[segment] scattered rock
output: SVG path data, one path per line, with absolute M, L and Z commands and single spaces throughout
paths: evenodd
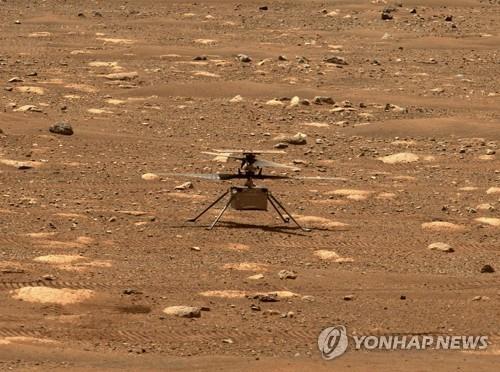
M 485 266 L 484 264 L 480 271 L 482 273 L 494 273 L 495 271 L 495 269 L 490 265 L 489 264 L 485 264 Z
M 428 247 L 428 249 L 438 251 L 445 252 L 449 253 L 454 252 L 454 249 L 449 245 L 445 243 L 441 242 L 437 242 L 430 244 Z
M 14 77 L 8 80 L 9 83 L 23 82 L 23 79 L 22 79 L 18 77 Z
M 500 187 L 491 187 L 485 192 L 488 194 L 500 194 Z
M 323 260 L 330 260 L 334 262 L 339 263 L 354 262 L 354 258 L 344 257 L 340 257 L 336 252 L 327 250 L 319 250 L 314 252 L 314 255 L 318 257 Z
M 351 294 L 352 295 L 345 295 L 343 298 L 344 301 L 352 301 L 355 297 L 355 296 Z
M 141 177 L 143 180 L 150 181 L 155 181 L 160 179 L 160 176 L 156 175 L 158 174 L 150 173 L 146 173 L 141 176 Z
M 246 279 L 253 280 L 259 280 L 264 278 L 264 275 L 262 274 L 258 274 L 250 276 Z
M 384 11 L 381 14 L 381 19 L 384 20 L 391 20 L 393 19 L 393 15 Z
M 280 142 L 276 144 L 275 143 L 274 148 L 280 149 L 283 149 L 288 147 L 288 144 L 286 143 Z
M 315 96 L 313 99 L 313 103 L 318 104 L 324 104 L 322 103 L 329 104 L 334 104 L 335 102 L 332 97 L 326 96 Z
M 487 296 L 474 296 L 472 299 L 472 301 L 487 301 L 491 299 Z
M 241 95 L 237 95 L 231 99 L 230 100 L 229 102 L 232 103 L 239 103 L 243 101 L 244 100 L 242 96 Z
M 475 221 L 485 224 L 497 227 L 500 227 L 500 218 L 484 217 L 479 217 L 481 218 L 476 218 Z
M 495 210 L 495 208 L 492 204 L 488 203 L 483 203 L 476 206 L 477 211 L 478 210 L 482 210 L 493 211 Z
M 188 181 L 180 185 L 176 186 L 175 185 L 175 190 L 184 190 L 193 188 L 193 186 L 192 182 Z
M 193 61 L 205 61 L 209 58 L 205 55 L 201 55 L 199 56 L 195 56 L 193 59 Z
M 381 19 L 384 20 L 392 20 L 393 18 L 393 17 L 392 13 L 396 11 L 396 8 L 392 7 L 388 7 L 384 8 L 381 14 Z
M 242 54 L 238 54 L 236 58 L 241 62 L 246 63 L 248 63 L 252 61 L 251 57 L 247 56 L 249 55 Z
M 417 155 L 412 153 L 396 153 L 398 154 L 394 154 L 378 158 L 380 160 L 384 163 L 389 164 L 407 163 L 414 162 L 418 161 L 421 158 Z
M 290 101 L 290 103 L 288 107 L 291 108 L 299 105 L 300 103 L 300 98 L 298 96 L 294 96 Z
M 299 132 L 298 133 L 292 136 L 288 135 L 282 135 L 275 138 L 273 139 L 280 142 L 284 142 L 289 144 L 298 145 L 303 145 L 307 143 L 307 135 L 303 133 Z
M 390 111 L 400 113 L 406 112 L 407 110 L 408 109 L 392 104 L 388 103 L 388 105 L 387 103 L 384 110 L 387 112 Z
M 330 56 L 324 58 L 324 62 L 342 66 L 344 65 L 348 65 L 348 64 L 344 58 L 339 56 Z
M 171 307 L 164 308 L 163 313 L 170 315 L 187 318 L 197 318 L 201 317 L 201 308 L 199 307 L 185 306 L 171 306 Z
M 52 125 L 48 130 L 52 133 L 63 135 L 73 135 L 73 130 L 71 125 L 67 123 L 62 122 Z
M 301 299 L 306 302 L 314 302 L 315 300 L 314 296 L 309 295 L 305 295 L 304 297 L 303 295 Z
M 278 295 L 274 293 L 269 293 L 267 294 L 258 294 L 247 296 L 248 297 L 252 299 L 256 299 L 260 301 L 261 302 L 279 302 Z
M 24 105 L 12 111 L 19 112 L 42 112 L 42 110 L 36 106 L 34 105 Z
M 113 73 L 105 75 L 102 76 L 109 80 L 118 80 L 122 81 L 127 80 L 132 80 L 138 77 L 139 76 L 137 72 L 121 72 L 117 73 Z
M 287 270 L 281 270 L 278 274 L 279 278 L 283 280 L 284 279 L 295 279 L 297 278 L 297 274 L 295 272 Z
M 266 105 L 273 106 L 284 106 L 284 103 L 282 101 L 275 98 L 275 99 L 270 100 L 266 102 Z

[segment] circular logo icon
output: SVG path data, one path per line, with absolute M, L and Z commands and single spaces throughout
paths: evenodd
M 320 334 L 318 338 L 318 347 L 321 353 L 323 359 L 330 360 L 335 358 L 343 354 L 347 349 L 348 345 L 348 341 L 347 332 L 345 326 L 336 326 L 332 327 L 329 327 L 323 330 Z

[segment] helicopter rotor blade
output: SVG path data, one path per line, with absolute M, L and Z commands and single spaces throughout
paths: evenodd
M 256 160 L 253 164 L 258 167 L 260 168 L 265 167 L 281 168 L 294 169 L 298 169 L 300 168 L 296 167 L 279 163 L 263 159 L 258 159 L 260 160 Z
M 244 157 L 242 156 L 238 156 L 230 154 L 232 153 L 218 152 L 212 152 L 204 151 L 200 153 L 216 156 L 215 157 L 225 158 L 229 158 L 239 160 L 244 160 Z
M 253 154 L 257 155 L 262 154 L 284 154 L 287 152 L 280 150 L 252 150 L 232 149 L 214 149 L 212 150 L 219 153 L 236 154 Z
M 243 175 L 239 174 L 210 173 L 156 173 L 159 175 L 179 177 L 199 178 L 202 179 L 219 181 L 223 180 L 236 179 L 247 178 Z
M 257 174 L 251 177 L 253 179 L 293 179 L 292 177 L 284 175 L 261 175 Z
M 295 177 L 290 177 L 291 179 L 302 180 L 330 181 L 348 181 L 348 179 L 347 178 L 339 177 L 332 177 L 312 176 L 311 177 L 305 176 L 293 176 Z

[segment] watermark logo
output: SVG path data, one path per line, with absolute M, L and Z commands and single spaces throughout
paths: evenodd
M 332 327 L 329 327 L 323 330 L 320 334 L 318 338 L 318 346 L 322 356 L 326 360 L 330 360 L 335 358 L 341 355 L 346 351 L 348 346 L 348 342 L 347 331 L 345 326 L 336 326 Z
M 352 345 L 355 350 L 424 350 L 428 349 L 439 350 L 485 350 L 488 346 L 488 336 L 428 335 L 355 335 L 351 337 L 353 342 Z M 321 332 L 318 338 L 318 347 L 324 360 L 331 360 L 345 353 L 349 345 L 349 339 L 345 326 L 339 325 L 326 328 Z

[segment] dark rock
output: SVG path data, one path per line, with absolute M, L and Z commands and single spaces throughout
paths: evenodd
M 449 15 L 447 17 L 446 15 L 445 21 L 448 22 L 452 22 L 453 20 L 453 16 Z
M 494 273 L 495 271 L 495 270 L 491 265 L 487 264 L 486 264 L 481 268 L 480 272 L 483 273 Z
M 195 61 L 206 61 L 208 59 L 206 55 L 199 55 L 201 56 L 196 56 L 192 59 Z
M 332 97 L 326 96 L 315 96 L 313 100 L 314 103 L 317 104 L 324 104 L 322 103 L 330 104 L 334 104 L 335 102 Z
M 262 302 L 277 302 L 279 301 L 278 297 L 276 293 L 269 293 L 267 294 L 258 294 L 247 296 L 248 298 L 260 300 L 258 301 Z
M 281 270 L 278 274 L 279 278 L 282 279 L 295 279 L 297 278 L 297 274 L 295 272 L 288 270 Z
M 52 133 L 63 135 L 73 135 L 73 133 L 74 133 L 71 125 L 67 123 L 56 123 L 49 128 L 49 131 Z
M 267 11 L 268 10 L 268 6 L 261 6 L 260 5 L 259 10 L 263 11 Z
M 252 61 L 251 57 L 247 56 L 249 55 L 242 54 L 238 54 L 237 57 L 237 59 L 241 62 L 248 63 Z
M 324 62 L 339 65 L 348 65 L 348 64 L 343 57 L 335 56 L 329 56 L 331 57 L 326 57 L 324 58 Z
M 383 11 L 381 15 L 381 19 L 384 20 L 391 20 L 393 19 L 393 15 L 387 12 Z

